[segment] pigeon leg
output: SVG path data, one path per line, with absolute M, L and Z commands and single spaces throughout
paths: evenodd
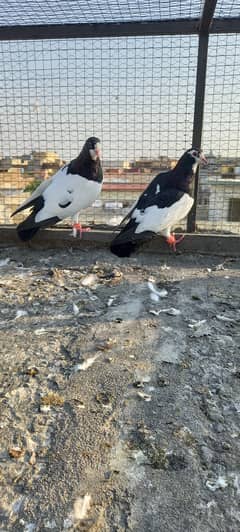
M 91 231 L 91 228 L 89 227 L 82 227 L 82 225 L 78 222 L 74 222 L 73 227 L 72 226 L 73 231 L 72 235 L 76 238 L 78 235 L 78 233 L 81 240 L 82 236 L 83 232 L 87 232 Z
M 172 246 L 173 251 L 176 252 L 176 244 L 180 243 L 184 238 L 184 235 L 181 235 L 177 240 L 174 233 L 172 233 L 166 240 L 166 241 L 171 248 Z
M 175 244 L 177 244 L 181 242 L 185 237 L 186 236 L 182 234 L 182 236 L 181 234 L 179 238 L 175 240 Z
M 81 225 L 79 223 L 79 213 L 76 213 L 73 218 L 72 232 L 72 236 L 76 238 L 81 228 Z

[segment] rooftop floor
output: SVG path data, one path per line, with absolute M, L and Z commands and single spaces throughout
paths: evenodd
M 1 279 L 0 287 L 1 371 L 0 469 L 3 492 L 1 499 L 1 531 L 57 531 L 70 530 L 156 532 L 239 531 L 239 498 L 240 488 L 239 465 L 239 321 L 239 271 L 236 259 L 196 255 L 161 256 L 143 253 L 129 260 L 118 260 L 104 249 L 44 250 L 11 247 L 1 251 L 0 263 Z

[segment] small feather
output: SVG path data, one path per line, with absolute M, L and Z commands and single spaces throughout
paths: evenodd
M 159 302 L 159 296 L 155 293 L 151 292 L 150 295 L 151 300 L 154 302 Z
M 24 310 L 17 310 L 16 314 L 15 319 L 19 319 L 19 318 L 28 316 L 28 312 Z
M 40 328 L 38 329 L 37 329 L 33 332 L 38 336 L 45 334 L 46 330 L 45 328 Z
M 81 282 L 81 285 L 85 287 L 91 287 L 95 286 L 98 280 L 97 276 L 94 274 L 89 274 L 83 278 Z
M 8 258 L 0 260 L 0 267 L 4 267 L 5 266 L 10 262 L 10 258 Z
M 73 516 L 75 522 L 78 521 L 86 519 L 91 506 L 91 499 L 92 501 L 91 495 L 87 494 L 83 497 L 79 497 L 81 498 L 76 499 L 75 504 L 74 502 Z
M 153 283 L 150 278 L 150 280 L 148 282 L 148 286 L 151 292 L 152 293 L 156 294 L 158 296 L 163 298 L 167 296 L 168 294 L 168 293 L 166 289 L 158 290 L 155 287 Z
M 145 393 L 146 392 L 139 391 L 137 394 L 139 397 L 147 402 L 150 402 L 151 400 L 151 396 Z
M 181 314 L 181 311 L 178 309 L 171 307 L 172 308 L 161 309 L 157 311 L 155 310 L 149 310 L 149 314 L 150 313 L 154 315 L 159 316 L 160 313 L 166 313 L 173 316 L 176 316 Z
M 227 487 L 228 485 L 228 483 L 225 477 L 221 476 L 220 476 L 214 481 L 208 481 L 207 480 L 206 485 L 211 491 L 215 491 L 218 489 L 223 489 Z
M 78 307 L 74 302 L 73 304 L 73 312 L 76 317 L 79 313 L 79 309 Z
M 108 308 L 109 307 L 113 304 L 114 301 L 117 297 L 118 296 L 111 296 L 108 301 L 107 304 Z
M 222 315 L 216 315 L 216 317 L 219 321 L 228 322 L 235 322 L 235 320 L 226 316 Z
M 201 320 L 197 321 L 195 320 L 191 320 L 195 322 L 191 324 L 188 324 L 188 327 L 193 329 L 197 329 L 202 326 L 202 325 L 206 323 L 206 320 Z
M 92 366 L 92 365 L 99 356 L 99 354 L 90 357 L 83 362 L 74 366 L 73 371 L 75 372 L 80 371 L 84 371 L 88 369 L 88 368 Z

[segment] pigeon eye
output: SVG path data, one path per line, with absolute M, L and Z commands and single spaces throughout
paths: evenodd
M 197 156 L 197 152 L 195 151 L 193 151 L 192 154 L 193 156 Z

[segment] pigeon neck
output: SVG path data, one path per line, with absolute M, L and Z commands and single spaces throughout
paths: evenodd
M 79 157 L 72 161 L 69 166 L 69 173 L 73 174 L 77 174 L 91 181 L 95 181 L 101 183 L 103 179 L 101 164 L 99 158 L 95 161 L 88 157 L 87 159 L 80 154 Z
M 190 161 L 186 160 L 182 160 L 180 159 L 174 169 L 174 173 L 178 174 L 177 175 L 189 177 L 193 175 L 193 168 L 195 163 L 193 163 Z
M 98 159 L 95 161 L 89 158 L 86 160 L 81 160 L 80 158 L 79 165 L 79 174 L 86 178 L 90 180 L 95 181 L 101 182 L 102 180 L 102 174 L 100 160 Z
M 191 183 L 193 179 L 194 175 L 193 166 L 194 168 L 195 163 L 185 159 L 186 160 L 180 160 L 177 164 L 173 172 L 173 182 L 177 189 L 181 190 L 189 194 L 190 194 Z

